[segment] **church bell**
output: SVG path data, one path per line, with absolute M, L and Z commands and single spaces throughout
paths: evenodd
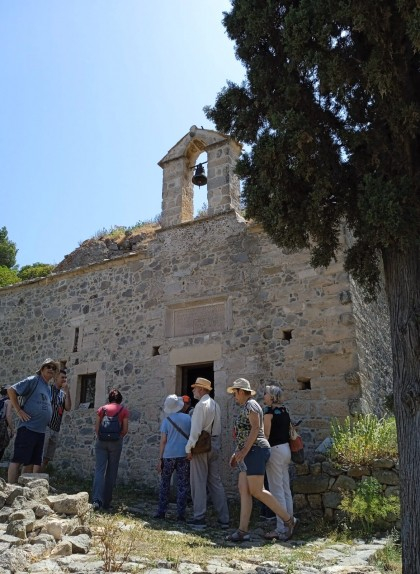
M 196 166 L 196 168 L 195 172 L 192 178 L 192 182 L 194 185 L 198 185 L 199 187 L 203 186 L 207 184 L 207 177 L 206 177 L 204 168 L 202 163 L 201 163 Z

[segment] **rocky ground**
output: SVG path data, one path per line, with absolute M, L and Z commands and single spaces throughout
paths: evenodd
M 0 478 L 0 574 L 46 573 L 65 574 L 76 573 L 102 574 L 105 563 L 98 559 L 97 547 L 93 543 L 93 532 L 88 520 L 82 518 L 90 515 L 91 509 L 86 491 L 71 495 L 63 494 L 52 494 L 47 475 L 22 475 L 19 485 L 10 485 Z M 276 561 L 263 561 L 258 558 L 258 549 L 265 545 L 263 524 L 258 523 L 252 531 L 250 542 L 243 543 L 241 548 L 255 550 L 255 554 L 247 552 L 244 561 L 237 552 L 235 559 L 227 560 L 221 551 L 220 557 L 212 557 L 203 565 L 198 555 L 197 564 L 187 561 L 174 564 L 156 556 L 153 561 L 141 555 L 130 556 L 122 567 L 124 572 L 151 574 L 191 574 L 204 572 L 222 574 L 232 572 L 263 574 L 380 574 L 378 570 L 369 564 L 369 560 L 385 543 L 385 539 L 375 540 L 368 544 L 356 541 L 353 545 L 334 543 L 326 546 L 322 538 L 310 541 L 313 547 L 323 546 L 322 551 L 314 552 L 312 564 L 295 562 L 285 569 Z M 153 523 L 154 503 L 146 500 L 127 508 L 131 515 L 137 516 L 144 524 Z M 190 532 L 186 525 L 170 520 L 165 524 L 165 531 L 174 537 L 175 544 L 182 544 L 182 538 Z M 302 545 L 308 546 L 308 542 L 299 540 L 298 531 L 291 542 L 276 543 L 282 556 L 293 556 Z M 226 532 L 209 525 L 209 532 L 204 531 L 203 536 L 210 536 L 215 545 L 226 548 Z

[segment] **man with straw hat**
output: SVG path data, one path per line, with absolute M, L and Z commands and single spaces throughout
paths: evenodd
M 189 439 L 185 448 L 187 458 L 191 461 L 190 472 L 191 495 L 193 503 L 193 519 L 188 523 L 193 529 L 200 530 L 206 529 L 207 489 L 211 497 L 214 508 L 218 516 L 218 521 L 221 528 L 225 529 L 229 527 L 229 513 L 226 496 L 221 480 L 218 463 L 220 448 L 221 420 L 220 407 L 209 395 L 212 390 L 211 382 L 200 376 L 192 386 L 194 399 L 199 400 L 195 407 L 191 419 L 191 429 Z M 207 431 L 211 436 L 211 451 L 195 454 L 193 450 L 202 431 Z

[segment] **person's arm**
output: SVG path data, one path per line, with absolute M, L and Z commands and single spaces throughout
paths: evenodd
M 267 439 L 268 440 L 270 435 L 273 416 L 273 414 L 264 414 L 263 420 L 264 424 L 264 432 L 265 436 Z
M 96 417 L 95 428 L 95 432 L 96 436 L 98 436 L 100 424 L 101 422 L 101 418 L 98 413 Z
M 14 433 L 14 427 L 12 413 L 12 404 L 10 400 L 10 398 L 6 403 L 6 413 L 5 417 L 7 422 L 10 433 L 12 436 Z
M 204 423 L 204 411 L 203 404 L 199 402 L 196 406 L 193 414 L 191 418 L 191 426 L 190 435 L 187 443 L 185 449 L 187 455 L 192 457 L 191 449 L 194 447 L 203 429 Z
M 25 422 L 31 419 L 30 415 L 25 412 L 21 407 L 19 404 L 18 400 L 18 396 L 15 390 L 11 387 L 7 389 L 8 396 L 12 405 L 15 410 L 18 417 L 21 421 Z
M 71 410 L 72 405 L 70 391 L 68 383 L 67 382 L 63 384 L 63 391 L 65 392 L 64 409 L 67 411 Z
M 122 422 L 122 429 L 120 435 L 122 437 L 124 437 L 128 432 L 128 415 L 126 418 L 125 416 Z
M 161 436 L 159 450 L 159 459 L 156 468 L 157 472 L 160 473 L 162 469 L 162 463 L 163 455 L 167 441 L 167 437 L 166 433 L 161 433 Z
M 248 453 L 255 442 L 257 438 L 259 431 L 260 426 L 260 422 L 258 413 L 254 411 L 250 411 L 248 414 L 248 418 L 250 422 L 251 427 L 250 432 L 246 441 L 243 448 L 235 453 L 236 462 L 241 462 L 245 457 Z

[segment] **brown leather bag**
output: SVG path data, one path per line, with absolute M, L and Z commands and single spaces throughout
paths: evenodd
M 211 451 L 211 435 L 208 431 L 203 430 L 200 434 L 197 441 L 195 446 L 191 449 L 191 453 L 194 455 L 204 453 Z

